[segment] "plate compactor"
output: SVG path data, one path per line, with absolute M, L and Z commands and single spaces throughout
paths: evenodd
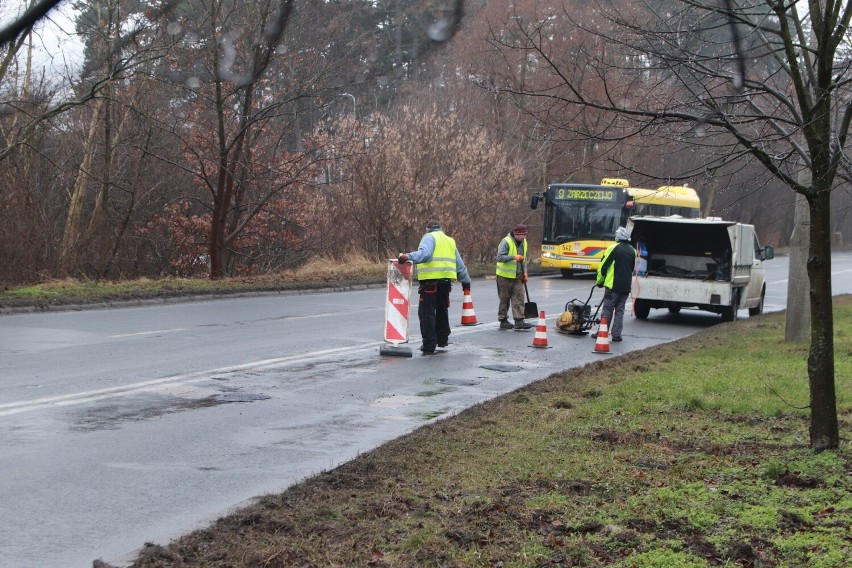
M 595 289 L 596 285 L 594 285 L 586 301 L 582 302 L 578 299 L 573 299 L 566 303 L 564 312 L 556 319 L 556 332 L 571 335 L 585 335 L 590 331 L 592 327 L 600 322 L 598 316 L 603 300 L 596 307 L 594 313 L 592 313 L 590 301 Z

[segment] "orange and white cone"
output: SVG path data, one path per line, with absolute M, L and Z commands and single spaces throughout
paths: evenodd
M 546 323 L 545 312 L 541 311 L 533 340 L 532 347 L 541 348 L 549 348 L 546 333 Z
M 470 292 L 469 290 L 465 290 L 464 293 L 461 321 L 461 325 L 468 326 L 479 325 L 476 317 Z
M 593 352 L 599 354 L 610 354 L 610 340 L 608 334 L 608 323 L 606 318 L 602 316 L 601 320 L 598 332 L 597 331 L 596 341 Z

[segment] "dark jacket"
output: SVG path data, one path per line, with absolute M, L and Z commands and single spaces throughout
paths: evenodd
M 606 251 L 599 269 L 597 281 L 613 291 L 624 294 L 631 292 L 631 283 L 636 257 L 636 251 L 628 242 L 620 241 Z

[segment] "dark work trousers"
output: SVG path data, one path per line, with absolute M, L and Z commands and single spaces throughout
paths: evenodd
M 451 281 L 444 279 L 440 280 L 422 280 L 419 284 L 419 304 L 418 313 L 423 351 L 434 351 L 437 345 L 443 347 L 447 345 L 450 332 L 448 310 L 450 299 Z
M 630 293 L 620 293 L 607 288 L 604 295 L 601 318 L 607 318 L 608 328 L 608 335 L 612 338 L 621 338 L 622 334 L 623 322 L 626 301 Z

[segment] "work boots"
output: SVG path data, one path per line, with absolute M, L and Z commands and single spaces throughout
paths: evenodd
M 527 323 L 523 320 L 515 320 L 514 324 L 513 329 L 517 331 L 520 330 L 522 331 L 531 329 L 534 325 Z

